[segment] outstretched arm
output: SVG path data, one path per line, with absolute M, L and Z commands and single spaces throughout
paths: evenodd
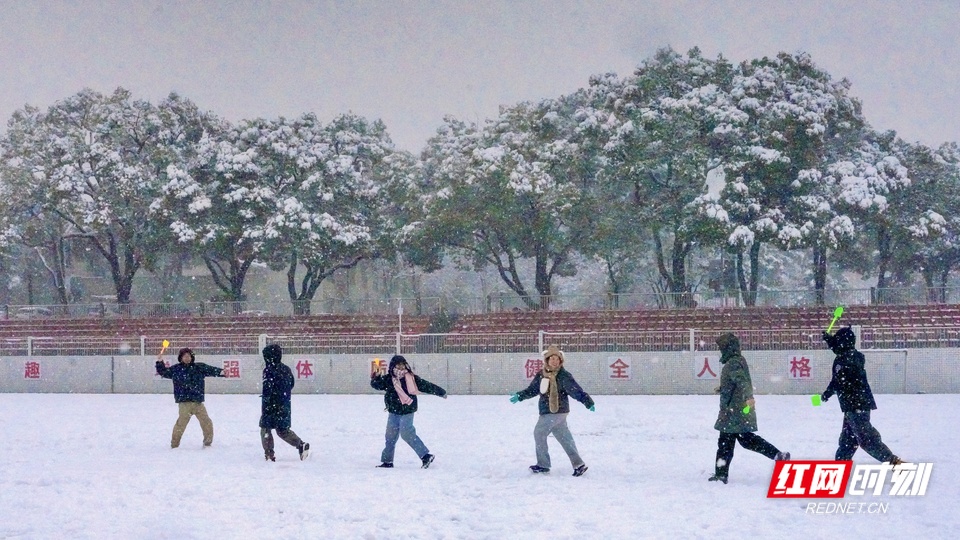
M 581 402 L 588 409 L 594 406 L 594 402 L 591 396 L 585 392 L 572 375 L 564 381 L 564 389 L 568 395 Z
M 445 397 L 446 393 L 445 389 L 418 376 L 414 375 L 414 379 L 418 390 L 422 393 L 435 395 L 441 397 Z

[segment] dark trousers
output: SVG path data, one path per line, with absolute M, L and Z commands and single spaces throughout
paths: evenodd
M 261 441 L 266 456 L 270 457 L 274 456 L 274 441 L 271 429 L 261 428 Z M 276 431 L 278 436 L 283 440 L 292 446 L 299 448 L 303 441 L 291 430 L 289 429 L 278 428 Z
M 773 460 L 779 452 L 777 448 L 761 437 L 753 433 L 748 432 L 744 433 L 725 433 L 721 432 L 719 437 L 718 444 L 718 450 L 716 456 L 716 475 L 723 477 L 727 477 L 730 463 L 734 454 L 735 444 L 738 440 L 740 445 L 746 449 L 759 453 Z
M 870 419 L 870 411 L 856 411 L 852 412 L 845 412 L 838 448 L 835 455 L 835 460 L 851 460 L 858 448 L 862 448 L 871 456 L 881 462 L 887 462 L 893 457 L 893 453 L 882 441 L 880 433 L 872 425 Z

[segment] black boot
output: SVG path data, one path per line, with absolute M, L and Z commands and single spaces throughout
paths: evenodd
M 728 480 L 728 470 L 729 466 L 717 466 L 716 469 L 715 474 L 708 479 L 709 482 L 718 481 L 727 484 Z

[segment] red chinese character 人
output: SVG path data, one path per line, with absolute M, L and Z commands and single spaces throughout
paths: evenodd
M 629 378 L 628 369 L 631 367 L 625 362 L 622 359 L 618 358 L 614 363 L 609 366 L 612 371 L 610 378 L 615 379 L 625 379 Z
M 538 358 L 536 359 L 528 359 L 525 364 L 526 379 L 531 379 L 538 373 L 543 369 L 543 360 Z
M 314 374 L 312 369 L 312 365 L 309 361 L 303 360 L 299 360 L 296 365 L 297 375 L 298 378 L 312 378 Z
M 223 374 L 225 378 L 241 378 L 240 367 L 240 360 L 223 360 Z
M 801 357 L 799 361 L 795 356 L 790 363 L 790 373 L 793 378 L 811 378 L 811 368 L 809 365 L 810 359 L 803 357 Z
M 703 377 L 705 373 L 709 372 L 712 377 L 716 378 L 717 375 L 710 367 L 708 358 L 705 358 L 703 366 L 701 370 L 697 375 L 698 378 Z
M 41 379 L 40 363 L 35 361 L 30 361 L 25 362 L 24 379 Z

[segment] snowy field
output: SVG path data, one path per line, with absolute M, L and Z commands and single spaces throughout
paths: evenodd
M 713 429 L 717 396 L 595 396 L 598 410 L 593 414 L 573 401 L 569 424 L 590 471 L 576 479 L 559 445 L 551 438 L 552 473 L 534 476 L 526 468 L 535 462 L 532 431 L 537 416 L 535 399 L 512 405 L 506 396 L 422 396 L 416 419 L 418 432 L 437 460 L 425 471 L 414 454 L 401 440 L 394 470 L 377 469 L 386 417 L 380 395 L 294 395 L 293 429 L 313 446 L 313 456 L 301 463 L 294 449 L 277 439 L 277 463 L 264 462 L 258 438 L 259 398 L 254 395 L 207 395 L 207 406 L 216 430 L 213 448 L 202 450 L 199 424 L 193 418 L 179 450 L 169 449 L 170 432 L 178 411 L 171 395 L 0 394 L 0 538 L 177 538 L 599 538 L 960 538 L 960 395 L 878 395 L 873 420 L 891 449 L 908 461 L 935 463 L 925 498 L 870 496 L 856 500 L 889 503 L 885 514 L 808 514 L 808 499 L 774 500 L 765 498 L 774 462 L 737 447 L 728 486 L 705 481 L 712 471 L 717 434 Z M 760 434 L 796 458 L 832 459 L 842 417 L 835 399 L 815 409 L 806 396 L 757 396 Z M 861 451 L 855 458 L 856 463 L 876 463 Z

